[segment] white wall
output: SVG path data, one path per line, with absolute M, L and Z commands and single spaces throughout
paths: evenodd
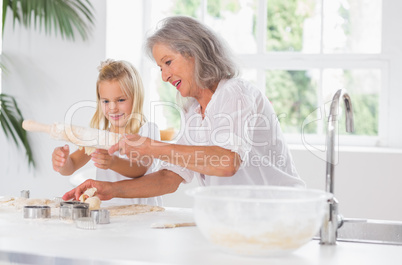
M 6 66 L 9 72 L 2 75 L 2 92 L 15 96 L 25 118 L 32 119 L 45 123 L 63 122 L 66 113 L 71 106 L 82 100 L 95 100 L 95 86 L 98 63 L 105 58 L 105 26 L 106 0 L 93 1 L 96 18 L 96 25 L 92 35 L 87 42 L 81 41 L 78 37 L 76 42 L 64 41 L 60 38 L 33 31 L 28 31 L 16 25 L 14 30 L 9 15 L 6 24 L 3 41 L 3 54 L 7 59 Z M 60 196 L 72 187 L 66 177 L 61 176 L 53 171 L 51 163 L 51 156 L 53 149 L 63 143 L 51 139 L 48 135 L 37 133 L 29 133 L 37 166 L 35 170 L 28 170 L 25 156 L 0 132 L 0 194 L 16 196 L 23 189 L 30 189 L 32 197 L 47 197 Z M 78 110 L 72 119 L 75 124 L 88 126 L 93 109 L 87 108 Z
M 400 205 L 402 201 L 402 192 L 400 192 L 402 185 L 402 176 L 398 171 L 398 165 L 402 160 L 402 151 L 381 150 L 377 150 L 362 148 L 341 148 L 339 155 L 339 162 L 335 167 L 335 181 L 334 193 L 339 202 L 339 211 L 344 217 L 380 219 L 389 220 L 397 220 L 402 221 L 402 211 Z M 298 170 L 300 175 L 305 181 L 309 188 L 325 189 L 325 172 L 326 166 L 325 162 L 312 153 L 300 148 L 293 148 L 292 153 Z

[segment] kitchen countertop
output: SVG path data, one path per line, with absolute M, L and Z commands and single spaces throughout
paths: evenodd
M 182 227 L 170 229 L 154 229 L 150 226 L 155 223 L 162 223 L 189 222 L 193 221 L 192 210 L 184 208 L 168 208 L 163 212 L 155 212 L 129 216 L 110 217 L 111 224 L 97 225 L 96 230 L 86 230 L 78 229 L 73 222 L 62 221 L 53 213 L 51 219 L 24 219 L 21 211 L 0 208 L 0 264 L 72 264 L 76 265 L 85 264 L 181 264 L 203 265 L 208 264 L 265 264 L 269 263 L 282 265 L 355 264 L 375 265 L 380 264 L 402 264 L 402 246 L 339 242 L 334 246 L 320 246 L 317 240 L 313 240 L 299 249 L 288 255 L 276 257 L 258 258 L 232 255 L 223 252 L 207 241 L 196 227 Z

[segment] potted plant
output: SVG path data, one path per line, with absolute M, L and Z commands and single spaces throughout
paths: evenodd
M 3 0 L 2 25 L 3 32 L 7 14 L 11 15 L 13 19 L 13 26 L 17 22 L 28 29 L 44 29 L 46 34 L 59 33 L 62 38 L 67 40 L 74 41 L 76 37 L 77 32 L 83 40 L 87 39 L 91 31 L 94 24 L 93 7 L 89 0 Z M 22 129 L 23 116 L 14 97 L 0 92 L 0 123 L 6 137 L 13 140 L 17 147 L 21 145 L 24 147 L 29 165 L 34 167 L 35 163 L 27 136 L 26 131 Z M 0 69 L 6 69 L 5 65 L 0 62 Z

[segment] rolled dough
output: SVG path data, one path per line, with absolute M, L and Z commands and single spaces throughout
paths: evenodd
M 149 205 L 138 204 L 134 204 L 132 205 L 112 206 L 107 207 L 103 208 L 109 210 L 110 214 L 110 216 L 116 216 L 133 215 L 150 212 L 160 212 L 166 210 L 162 207 Z
M 49 205 L 52 209 L 52 216 L 59 216 L 57 210 L 60 206 L 59 201 L 46 199 L 30 199 L 18 197 L 4 197 L 0 199 L 0 207 L 5 207 L 20 210 L 26 205 L 39 206 Z M 128 205 L 110 206 L 102 208 L 109 210 L 110 216 L 124 216 L 140 214 L 150 212 L 161 212 L 165 210 L 163 207 L 149 205 L 137 204 L 131 204 L 133 205 Z M 96 196 L 92 196 L 93 200 L 99 200 L 99 208 L 101 200 Z M 90 203 L 91 201 L 88 202 L 89 198 L 87 198 L 86 202 Z M 53 210 L 55 211 L 53 215 Z

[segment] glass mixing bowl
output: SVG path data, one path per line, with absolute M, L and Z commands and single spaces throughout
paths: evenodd
M 319 190 L 284 187 L 268 186 L 209 186 L 207 187 L 200 187 L 188 190 L 187 194 L 194 197 L 194 217 L 197 225 L 206 238 L 224 251 L 241 255 L 262 256 L 279 255 L 293 251 L 311 240 L 318 232 L 322 224 L 327 202 L 333 195 Z

